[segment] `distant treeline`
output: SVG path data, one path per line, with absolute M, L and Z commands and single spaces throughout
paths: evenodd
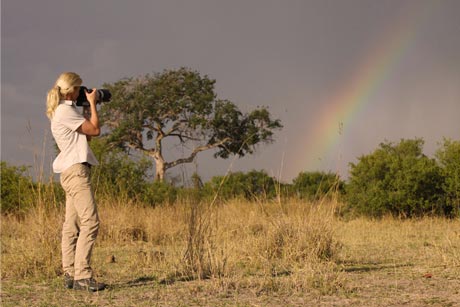
M 379 217 L 390 214 L 405 217 L 415 217 L 425 215 L 438 215 L 452 217 L 460 217 L 460 141 L 444 139 L 433 159 L 423 154 L 423 139 L 403 140 L 398 143 L 384 142 L 372 153 L 359 157 L 356 164 L 350 162 L 350 177 L 346 182 L 333 173 L 319 172 L 302 172 L 290 183 L 282 183 L 262 170 L 230 173 L 224 176 L 216 176 L 204 183 L 197 173 L 190 177 L 190 187 L 179 187 L 170 183 L 153 181 L 149 175 L 153 163 L 147 159 L 134 160 L 120 150 L 108 150 L 103 142 L 93 142 L 92 147 L 100 162 L 99 166 L 93 168 L 93 184 L 97 198 L 116 199 L 124 199 L 149 206 L 170 205 L 191 199 L 218 203 L 237 198 L 250 201 L 262 202 L 271 201 L 287 201 L 293 198 L 304 200 L 309 203 L 326 198 L 335 197 L 345 204 L 341 214 Z M 65 198 L 60 184 L 53 182 L 35 182 L 27 174 L 28 167 L 22 166 L 13 166 L 1 161 L 1 204 L 2 214 L 20 214 L 39 202 L 47 206 L 63 206 Z

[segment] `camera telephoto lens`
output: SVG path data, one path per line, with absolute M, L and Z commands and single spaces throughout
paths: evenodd
M 90 105 L 86 98 L 86 94 L 85 92 L 91 93 L 93 89 L 88 89 L 87 87 L 83 86 L 80 87 L 80 88 L 78 97 L 76 103 L 77 106 L 88 106 Z M 112 96 L 109 90 L 105 89 L 97 89 L 96 92 L 96 103 L 107 102 L 109 102 Z

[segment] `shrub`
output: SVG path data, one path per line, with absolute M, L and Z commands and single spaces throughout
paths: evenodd
M 318 172 L 301 172 L 293 181 L 293 189 L 296 196 L 302 199 L 313 200 L 317 200 L 329 195 L 333 192 L 337 191 L 341 194 L 344 190 L 344 183 L 337 175 L 332 173 Z
M 142 191 L 142 196 L 141 200 L 142 202 L 151 206 L 154 206 L 162 204 L 171 204 L 175 202 L 177 198 L 178 190 L 172 185 L 165 182 L 159 181 L 155 181 L 149 184 L 145 184 Z
M 1 160 L 1 210 L 2 214 L 15 213 L 19 213 L 24 211 L 30 207 L 32 203 L 32 197 L 33 183 L 30 177 L 26 176 L 27 167 L 23 166 L 11 166 Z
M 427 213 L 446 214 L 446 207 L 442 202 L 443 194 L 442 185 L 443 179 L 440 168 L 434 159 L 430 159 L 422 153 L 422 147 L 424 143 L 422 139 L 406 140 L 402 139 L 399 144 L 381 143 L 379 148 L 369 155 L 360 156 L 358 164 L 351 163 L 350 179 L 347 188 L 347 198 L 352 210 L 358 213 L 373 216 L 381 216 L 389 213 L 409 217 L 422 215 Z
M 265 171 L 259 171 L 253 170 L 247 173 L 239 172 L 231 173 L 225 176 L 215 176 L 208 182 L 204 184 L 203 191 L 203 195 L 206 197 L 212 197 L 218 193 L 219 198 L 226 200 L 240 197 L 249 200 L 264 200 L 274 198 L 276 195 L 276 180 L 268 175 Z
M 98 138 L 91 141 L 91 147 L 99 162 L 99 166 L 93 168 L 93 173 L 92 178 L 93 182 L 93 186 L 98 194 L 105 194 L 126 199 L 135 199 L 142 198 L 143 192 L 149 189 L 147 180 L 148 178 L 148 171 L 153 164 L 145 158 L 141 158 L 136 162 L 126 153 L 120 149 L 116 148 L 110 148 L 104 138 Z
M 445 196 L 445 202 L 446 210 L 449 215 L 453 215 L 460 216 L 460 141 L 453 141 L 448 139 L 444 139 L 442 147 L 435 153 L 441 167 L 441 171 L 444 178 L 442 186 Z

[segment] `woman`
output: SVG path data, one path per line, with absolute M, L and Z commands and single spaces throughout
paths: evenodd
M 99 228 L 99 219 L 90 180 L 90 166 L 99 164 L 88 144 L 91 137 L 101 134 L 96 106 L 96 90 L 85 94 L 90 106 L 90 113 L 85 117 L 78 112 L 75 103 L 77 99 L 82 81 L 78 74 L 71 72 L 65 72 L 59 76 L 53 88 L 47 94 L 47 109 L 46 113 L 51 122 L 51 130 L 60 152 L 53 163 L 53 171 L 60 174 L 61 184 L 66 194 L 66 210 L 62 233 L 62 261 L 64 273 L 64 282 L 66 287 L 78 290 L 100 291 L 104 289 L 106 285 L 95 280 L 90 265 L 92 250 Z

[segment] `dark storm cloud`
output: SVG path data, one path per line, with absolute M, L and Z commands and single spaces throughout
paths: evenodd
M 283 121 L 284 129 L 278 133 L 276 143 L 262 148 L 256 155 L 232 163 L 232 170 L 263 169 L 278 175 L 282 163 L 284 178 L 291 179 L 306 167 L 298 158 L 300 150 L 309 146 L 309 140 L 304 139 L 305 131 L 324 106 L 319 104 L 346 82 L 369 50 L 376 44 L 383 29 L 393 22 L 404 7 L 415 8 L 426 5 L 430 1 L 370 1 L 358 0 L 336 1 L 242 1 L 108 1 L 39 1 L 3 0 L 2 5 L 2 149 L 2 159 L 17 164 L 34 164 L 34 156 L 43 152 L 43 141 L 48 142 L 45 161 L 49 164 L 53 155 L 47 118 L 44 114 L 46 93 L 61 71 L 77 71 L 83 78 L 86 85 L 97 86 L 123 78 L 185 66 L 193 68 L 217 80 L 218 97 L 234 100 L 244 111 L 259 105 L 268 105 L 272 113 Z M 393 73 L 368 107 L 355 121 L 343 138 L 341 169 L 345 169 L 348 162 L 373 149 L 384 139 L 397 140 L 403 137 L 424 137 L 427 141 L 427 150 L 433 152 L 442 136 L 460 139 L 460 38 L 459 1 L 441 1 L 418 30 L 417 39 L 410 54 Z M 225 172 L 232 161 L 214 160 L 207 153 L 198 159 L 196 166 L 205 178 Z M 331 169 L 335 160 L 324 166 Z

